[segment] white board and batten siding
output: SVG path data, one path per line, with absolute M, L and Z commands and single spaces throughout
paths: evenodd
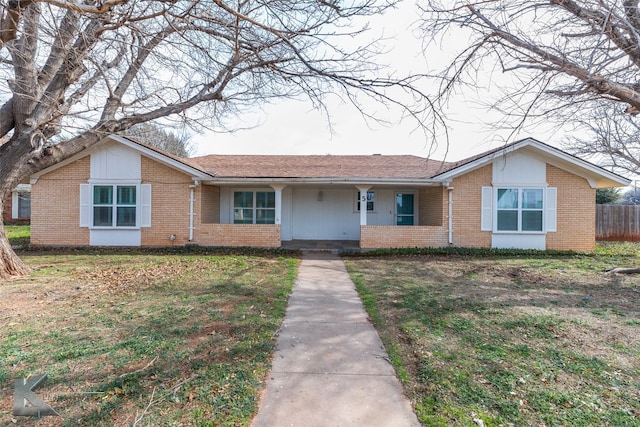
M 80 227 L 90 227 L 90 238 L 89 245 L 94 246 L 141 246 L 141 232 L 140 227 L 151 227 L 151 184 L 141 184 L 141 157 L 140 153 L 116 143 L 108 143 L 90 155 L 90 177 L 89 184 L 82 184 L 80 190 Z M 92 228 L 92 185 L 109 184 L 138 185 L 139 191 L 136 192 L 137 204 L 137 226 L 133 228 Z
M 496 159 L 493 163 L 492 182 L 493 186 L 482 187 L 481 231 L 492 231 L 492 247 L 500 248 L 538 249 L 542 250 L 546 249 L 546 232 L 556 232 L 557 189 L 546 185 L 546 163 L 530 155 L 520 152 L 514 152 Z M 545 193 L 543 201 L 543 231 L 536 233 L 528 232 L 524 233 L 502 232 L 496 231 L 497 188 L 534 188 L 542 188 Z

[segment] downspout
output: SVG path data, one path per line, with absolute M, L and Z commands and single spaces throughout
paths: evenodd
M 197 180 L 191 185 L 189 185 L 190 193 L 190 200 L 189 223 L 189 242 L 193 241 L 194 227 L 194 220 L 195 212 L 194 214 L 195 198 L 195 190 L 201 183 Z
M 453 245 L 453 201 L 452 192 L 454 188 L 449 186 L 449 184 L 445 184 L 445 187 L 448 191 L 448 241 L 449 245 Z

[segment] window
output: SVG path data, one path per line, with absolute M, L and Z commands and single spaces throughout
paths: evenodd
M 269 191 L 235 191 L 233 198 L 233 215 L 235 224 L 275 224 L 275 192 Z
M 13 193 L 12 217 L 15 219 L 26 219 L 30 218 L 31 210 L 31 193 L 28 191 L 17 191 Z
M 496 230 L 501 231 L 530 232 L 539 232 L 543 231 L 543 189 L 537 188 L 497 188 L 497 217 Z
M 367 191 L 367 211 L 375 211 L 375 192 L 371 191 Z M 360 202 L 361 194 L 358 190 L 356 198 L 356 211 L 360 211 Z
M 136 227 L 137 197 L 137 187 L 134 185 L 93 185 L 93 227 Z

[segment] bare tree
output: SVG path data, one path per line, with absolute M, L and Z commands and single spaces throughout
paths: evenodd
M 194 148 L 189 139 L 189 134 L 179 134 L 169 131 L 158 125 L 149 122 L 145 122 L 134 126 L 122 132 L 123 135 L 132 137 L 138 141 L 153 147 L 164 150 L 181 157 L 188 157 L 193 154 Z
M 569 136 L 564 147 L 583 158 L 588 158 L 607 168 L 620 173 L 629 172 L 635 175 L 640 169 L 640 120 L 633 115 L 625 114 L 623 105 L 600 105 L 595 108 L 585 111 L 584 115 L 576 116 L 575 120 L 579 127 L 579 131 Z
M 325 94 L 338 93 L 359 105 L 366 97 L 401 108 L 415 119 L 427 111 L 424 96 L 413 88 L 413 78 L 388 78 L 375 63 L 379 48 L 375 42 L 349 47 L 366 29 L 366 17 L 385 12 L 396 0 L 238 0 L 234 2 L 219 0 L 182 1 L 104 0 L 2 0 L 0 8 L 0 136 L 10 135 L 9 141 L 0 146 L 0 200 L 4 200 L 14 186 L 24 177 L 71 156 L 92 145 L 108 134 L 120 132 L 134 125 L 166 117 L 188 121 L 195 126 L 217 127 L 223 118 L 249 107 L 280 98 L 307 96 L 321 109 Z M 0 223 L 0 277 L 23 274 L 26 269 L 11 249 Z M 402 92 L 411 102 L 404 104 L 399 97 Z
M 441 42 L 446 35 L 457 34 L 468 41 L 457 53 L 449 66 L 436 74 L 440 80 L 439 91 L 442 100 L 446 100 L 460 87 L 476 86 L 487 75 L 500 76 L 492 82 L 500 88 L 500 93 L 490 105 L 503 113 L 501 126 L 510 126 L 514 132 L 527 123 L 551 122 L 575 126 L 580 135 L 566 145 L 580 154 L 610 159 L 609 166 L 635 171 L 640 163 L 638 135 L 640 104 L 640 14 L 637 0 L 537 0 L 531 1 L 509 0 L 447 1 L 427 0 L 420 3 L 423 14 L 422 28 L 427 45 Z

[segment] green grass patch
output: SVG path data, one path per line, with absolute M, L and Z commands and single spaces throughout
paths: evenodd
M 598 425 L 640 426 L 640 397 L 637 380 L 640 376 L 640 340 L 638 333 L 639 308 L 636 302 L 640 286 L 635 276 L 613 277 L 603 273 L 613 266 L 637 262 L 638 246 L 625 246 L 599 248 L 595 254 L 534 253 L 530 256 L 521 252 L 493 254 L 489 251 L 464 254 L 456 250 L 437 252 L 398 251 L 346 258 L 347 267 L 387 348 L 392 349 L 406 393 L 413 401 L 420 421 L 426 426 L 475 425 L 481 419 L 485 426 L 516 425 L 551 425 L 555 426 Z
M 7 316 L 0 339 L 0 401 L 10 402 L 13 394 L 13 379 L 45 372 L 50 376 L 39 394 L 63 416 L 56 420 L 65 426 L 159 425 L 209 425 L 246 426 L 257 410 L 258 394 L 270 365 L 278 329 L 284 317 L 287 300 L 294 281 L 299 260 L 281 253 L 216 253 L 201 249 L 196 253 L 161 254 L 130 251 L 95 252 L 89 255 L 74 251 L 55 252 L 43 251 L 23 253 L 22 258 L 34 271 L 30 277 L 0 284 L 0 313 Z M 0 411 L 0 425 L 12 425 L 10 405 Z M 38 420 L 20 419 L 20 425 L 36 425 Z
M 4 225 L 5 231 L 11 245 L 15 247 L 18 246 L 28 246 L 30 242 L 30 225 Z

